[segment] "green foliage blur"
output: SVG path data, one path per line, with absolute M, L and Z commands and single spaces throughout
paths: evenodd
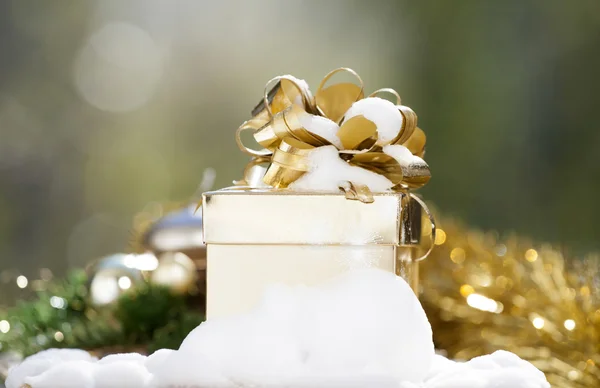
M 23 356 L 28 356 L 49 348 L 73 348 L 93 350 L 101 354 L 108 353 L 137 351 L 148 354 L 162 348 L 177 349 L 187 334 L 204 320 L 204 315 L 198 312 L 198 308 L 186 302 L 186 296 L 175 294 L 165 287 L 149 284 L 143 284 L 121 295 L 111 306 L 96 307 L 91 303 L 87 288 L 90 279 L 82 270 L 72 270 L 64 280 L 50 282 L 45 290 L 37 293 L 35 300 L 27 302 L 21 301 L 14 307 L 0 311 L 0 321 L 10 324 L 10 330 L 5 333 L 0 331 L 0 352 L 13 352 Z
M 233 133 L 260 99 L 265 81 L 278 74 L 291 74 L 307 80 L 314 89 L 329 70 L 342 66 L 354 68 L 363 77 L 368 92 L 381 87 L 394 87 L 419 116 L 419 124 L 428 134 L 427 158 L 434 177 L 422 193 L 444 214 L 456 215 L 475 227 L 516 232 L 540 240 L 561 244 L 579 253 L 600 248 L 600 143 L 599 118 L 600 94 L 600 2 L 594 0 L 420 1 L 369 1 L 341 0 L 224 2 L 183 0 L 170 2 L 153 0 L 57 1 L 4 0 L 0 2 L 0 272 L 9 268 L 34 278 L 43 266 L 63 275 L 68 267 L 80 267 L 101 256 L 125 249 L 133 216 L 149 203 L 185 199 L 193 194 L 206 167 L 216 168 L 219 188 L 239 178 L 247 158 L 236 148 Z M 0 276 L 0 288 L 15 287 L 12 276 Z

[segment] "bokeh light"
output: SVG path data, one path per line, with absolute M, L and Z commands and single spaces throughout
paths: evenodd
M 153 95 L 162 75 L 163 60 L 161 51 L 151 36 L 143 29 L 130 23 L 112 22 L 105 25 L 90 37 L 76 59 L 74 70 L 74 77 L 77 88 L 85 100 L 98 109 L 115 112 L 123 112 L 136 109 L 145 104 Z
M 6 320 L 0 320 L 0 333 L 1 333 L 5 334 L 9 332 L 11 327 L 10 323 Z
M 21 275 L 17 277 L 16 282 L 17 286 L 22 289 L 27 287 L 29 282 L 26 276 Z

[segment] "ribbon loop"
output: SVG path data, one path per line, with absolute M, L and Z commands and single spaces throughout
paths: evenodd
M 402 144 L 411 137 L 417 126 L 417 116 L 415 112 L 410 108 L 402 105 L 397 105 L 398 108 L 403 118 L 403 122 L 402 127 L 395 139 L 390 144 Z
M 243 179 L 235 181 L 233 181 L 234 186 L 242 187 L 249 187 L 251 188 L 263 187 L 267 186 L 263 183 L 263 178 L 266 171 L 267 167 L 266 165 L 270 164 L 271 157 L 255 157 L 247 164 L 244 170 L 243 175 Z
M 256 130 L 264 126 L 264 121 L 259 119 L 252 119 L 243 123 L 237 130 L 235 136 L 236 142 L 238 147 L 241 151 L 254 157 L 264 157 L 272 154 L 272 152 L 267 149 L 259 150 L 255 150 L 244 145 L 241 136 L 242 132 L 250 130 L 256 132 Z
M 353 103 L 364 97 L 364 84 L 361 78 L 354 70 L 347 68 L 338 68 L 327 74 L 322 80 L 315 95 L 315 103 L 317 111 L 322 115 L 337 123 L 341 121 L 345 113 Z M 328 87 L 324 87 L 327 82 L 336 74 L 341 72 L 346 72 L 354 76 L 360 84 L 360 86 L 352 83 L 346 82 L 334 84 Z
M 281 141 L 287 138 L 292 138 L 311 145 L 316 146 L 329 145 L 329 142 L 320 136 L 309 131 L 303 126 L 303 122 L 310 114 L 297 105 L 293 105 L 278 113 L 254 134 L 255 140 L 264 147 L 270 150 L 274 150 L 279 145 Z
M 380 88 L 369 95 L 368 97 L 375 97 L 381 94 L 386 93 L 387 93 L 391 94 L 396 97 L 396 104 L 394 105 L 401 105 L 401 98 L 397 91 L 391 88 Z
M 347 120 L 341 125 L 337 133 L 337 134 L 341 141 L 344 149 L 355 150 L 371 149 L 377 143 L 377 128 L 374 122 L 366 118 L 362 115 L 358 115 Z
M 297 104 L 302 106 L 309 111 L 314 111 L 314 107 L 313 98 L 307 86 L 294 77 L 287 75 L 274 77 L 265 84 L 263 100 L 252 110 L 252 116 L 262 118 L 273 118 L 274 115 L 284 110 L 293 104 Z M 274 86 L 269 90 L 269 86 L 275 82 Z
M 265 184 L 278 188 L 285 188 L 305 174 L 309 170 L 308 159 L 309 152 L 315 147 L 292 138 L 283 139 L 275 151 L 271 160 L 271 164 L 267 170 L 263 179 Z
M 423 157 L 425 152 L 426 136 L 423 130 L 417 127 L 414 131 L 412 135 L 402 144 L 410 150 L 412 154 L 421 158 Z

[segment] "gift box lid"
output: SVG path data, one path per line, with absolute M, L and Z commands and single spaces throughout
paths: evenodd
M 312 245 L 391 245 L 400 246 L 417 242 L 420 229 L 420 206 L 404 193 L 396 192 L 372 194 L 375 200 L 371 203 L 364 203 L 357 200 L 349 200 L 341 193 L 296 192 L 289 190 L 257 189 L 224 189 L 219 191 L 207 192 L 203 196 L 204 241 L 208 244 L 242 244 L 255 245 L 259 244 Z

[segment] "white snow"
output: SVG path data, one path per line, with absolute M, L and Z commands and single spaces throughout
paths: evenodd
M 98 364 L 107 364 L 119 362 L 131 362 L 135 363 L 142 364 L 146 361 L 146 356 L 136 353 L 123 353 L 119 354 L 115 354 L 109 355 L 105 357 L 98 361 Z
M 13 387 L 19 388 L 23 383 L 24 379 L 29 376 L 35 376 L 41 374 L 59 363 L 73 361 L 82 361 L 90 363 L 98 360 L 83 350 L 69 349 L 50 349 L 38 353 L 27 358 L 26 361 L 12 368 L 6 381 L 6 386 L 10 388 Z
M 316 191 L 339 192 L 339 186 L 341 182 L 346 181 L 367 185 L 372 192 L 384 192 L 389 190 L 394 185 L 391 181 L 381 175 L 356 166 L 352 166 L 340 158 L 337 149 L 331 145 L 317 148 L 310 152 L 309 157 L 309 171 L 289 186 L 290 189 L 300 191 Z
M 353 103 L 344 116 L 344 120 L 348 120 L 353 117 L 361 115 L 376 124 L 378 135 L 377 145 L 384 145 L 390 143 L 399 133 L 402 127 L 403 119 L 402 115 L 397 107 L 389 101 L 378 97 L 368 97 Z
M 498 351 L 490 355 L 475 358 L 465 363 L 459 363 L 450 361 L 441 356 L 436 356 L 432 370 L 422 387 L 431 388 L 525 388 L 546 388 L 550 387 L 543 373 L 527 362 L 512 353 L 504 351 Z
M 370 269 L 349 272 L 318 287 L 271 285 L 261 303 L 253 312 L 240 316 L 207 321 L 192 331 L 178 350 L 161 350 L 147 357 L 135 354 L 121 354 L 107 357 L 97 362 L 85 352 L 70 350 L 50 350 L 28 358 L 9 372 L 6 388 L 19 388 L 25 383 L 34 388 L 106 388 L 110 387 L 145 388 L 190 387 L 205 388 L 329 388 L 549 388 L 544 375 L 529 363 L 508 352 L 498 352 L 463 363 L 457 363 L 434 354 L 431 328 L 421 306 L 406 282 L 393 274 L 380 270 Z
M 400 145 L 387 145 L 383 147 L 383 152 L 388 155 L 394 158 L 400 165 L 407 166 L 412 164 L 421 162 L 422 159 L 412 154 L 410 150 L 404 146 Z
M 170 355 L 177 351 L 170 349 L 160 349 L 149 356 L 145 358 L 144 362 L 145 366 L 148 370 L 154 370 L 158 368 Z
M 121 362 L 114 362 L 103 364 L 98 363 L 94 369 L 93 378 L 94 376 L 94 384 L 91 388 L 141 387 L 148 387 L 152 377 L 150 371 L 141 363 L 129 361 L 123 361 Z M 38 388 L 33 384 L 29 384 L 33 387 Z M 83 388 L 83 385 L 78 388 Z
M 325 117 L 309 114 L 299 116 L 299 120 L 302 126 L 309 131 L 320 136 L 335 146 L 339 149 L 344 148 L 341 141 L 337 134 L 339 128 L 338 124 Z
M 66 361 L 62 362 L 58 361 L 41 374 L 29 377 L 25 377 L 19 385 L 13 385 L 7 381 L 6 386 L 10 388 L 18 388 L 22 386 L 21 384 L 27 384 L 32 387 L 39 388 L 54 388 L 58 387 L 65 388 L 94 388 L 95 382 L 94 370 L 97 366 L 93 363 L 86 361 L 76 360 L 74 361 Z M 8 372 L 10 377 L 11 371 Z M 101 384 L 104 382 L 98 382 Z

